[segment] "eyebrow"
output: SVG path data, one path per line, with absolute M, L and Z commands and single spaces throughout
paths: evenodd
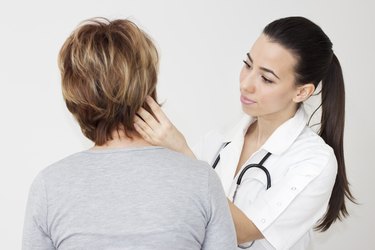
M 260 69 L 269 73 L 273 74 L 276 78 L 280 79 L 273 71 L 269 69 L 264 67 L 260 67 Z M 247 56 L 251 63 L 253 63 L 253 61 L 248 51 Z

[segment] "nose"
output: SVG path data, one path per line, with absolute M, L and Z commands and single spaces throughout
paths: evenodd
M 241 72 L 240 77 L 240 88 L 241 92 L 254 93 L 256 88 L 255 87 L 255 80 L 253 72 L 249 71 L 248 71 L 245 69 L 244 68 Z

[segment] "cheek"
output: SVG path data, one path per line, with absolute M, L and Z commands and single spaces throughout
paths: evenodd
M 263 91 L 267 92 L 263 94 L 262 102 L 269 104 L 271 106 L 278 107 L 283 106 L 288 103 L 292 101 L 291 92 L 289 91 L 277 89 L 268 89 Z

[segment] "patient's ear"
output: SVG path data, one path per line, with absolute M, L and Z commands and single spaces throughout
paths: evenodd
M 307 83 L 309 84 L 304 84 L 300 86 L 297 87 L 296 95 L 294 96 L 293 101 L 297 103 L 298 103 L 302 102 L 306 100 L 313 94 L 315 90 L 315 86 L 311 83 Z

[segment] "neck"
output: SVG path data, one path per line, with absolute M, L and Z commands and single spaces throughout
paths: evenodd
M 249 128 L 247 132 L 246 136 L 250 136 L 252 135 L 256 142 L 256 146 L 257 148 L 261 147 L 278 127 L 291 118 L 295 115 L 296 111 L 297 110 L 291 110 L 291 112 L 285 112 L 277 114 L 262 116 L 257 117 L 257 121 L 252 124 Z
M 119 131 L 115 131 L 111 134 L 113 139 L 108 141 L 104 144 L 99 146 L 100 145 L 95 145 L 92 149 L 96 150 L 105 149 L 125 148 L 140 147 L 149 146 L 153 146 L 138 135 L 139 134 L 133 133 L 131 134 L 132 138 L 131 138 L 124 133 L 124 131 L 120 130 Z

